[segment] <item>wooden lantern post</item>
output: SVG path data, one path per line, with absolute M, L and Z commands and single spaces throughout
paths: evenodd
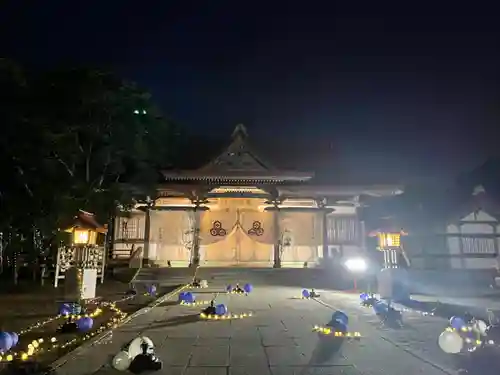
M 402 242 L 401 237 L 408 235 L 402 229 L 398 231 L 394 230 L 387 230 L 377 229 L 379 230 L 373 231 L 368 235 L 371 237 L 378 237 L 378 243 L 377 250 L 382 251 L 384 256 L 383 269 L 392 268 L 398 268 L 398 254 L 402 252 Z
M 382 251 L 384 256 L 383 267 L 378 276 L 378 291 L 381 298 L 389 300 L 389 304 L 391 300 L 402 300 L 409 297 L 409 293 L 406 286 L 404 270 L 400 269 L 399 260 L 399 255 L 403 254 L 402 237 L 408 235 L 404 230 L 385 229 L 379 229 L 374 231 L 370 232 L 369 237 L 378 237 L 378 243 L 377 250 Z
M 58 251 L 58 261 L 56 266 L 55 285 L 57 287 L 58 279 L 63 278 L 66 280 L 65 285 L 67 290 L 67 294 L 73 296 L 81 303 L 83 299 L 94 298 L 96 281 L 99 270 L 95 267 L 98 262 L 96 254 L 101 258 L 102 265 L 101 274 L 101 282 L 103 277 L 104 269 L 105 255 L 102 250 L 98 245 L 98 234 L 106 234 L 107 228 L 97 223 L 93 214 L 80 210 L 72 225 L 63 231 L 71 235 L 70 245 L 61 247 Z M 91 298 L 87 295 L 92 294 Z

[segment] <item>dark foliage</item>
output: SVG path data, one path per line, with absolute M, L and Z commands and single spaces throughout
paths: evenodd
M 0 86 L 3 91 L 0 113 L 3 133 L 0 139 L 0 166 L 3 176 L 0 185 L 0 231 L 3 235 L 4 248 L 16 248 L 28 252 L 34 247 L 32 239 L 36 235 L 42 244 L 53 243 L 62 227 L 67 226 L 79 209 L 95 213 L 103 224 L 114 214 L 118 206 L 127 207 L 132 203 L 131 193 L 124 186 L 124 182 L 132 184 L 145 194 L 152 194 L 159 177 L 158 168 L 171 164 L 180 144 L 181 130 L 173 122 L 163 118 L 153 104 L 148 93 L 110 73 L 87 69 L 67 69 L 28 75 L 12 61 L 0 59 Z

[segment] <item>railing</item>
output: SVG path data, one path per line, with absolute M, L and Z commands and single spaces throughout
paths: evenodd
M 144 238 L 136 238 L 132 239 L 122 238 L 118 238 L 113 241 L 113 249 L 111 253 L 111 258 L 118 260 L 126 260 L 130 258 L 131 252 L 137 246 L 143 246 L 144 242 Z M 132 246 L 132 249 L 129 248 Z
M 132 248 L 129 259 L 129 268 L 133 268 L 140 269 L 142 268 L 144 251 L 142 246 L 140 246 L 136 248 L 137 249 Z

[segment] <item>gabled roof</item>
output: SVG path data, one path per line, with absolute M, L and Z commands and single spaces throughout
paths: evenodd
M 493 199 L 487 193 L 482 185 L 477 185 L 479 186 L 474 187 L 471 197 L 457 208 L 453 211 L 449 217 L 449 221 L 452 222 L 463 220 L 470 214 L 476 214 L 482 211 L 483 212 L 497 219 L 500 218 L 500 205 Z
M 244 125 L 238 124 L 232 134 L 232 141 L 226 149 L 211 161 L 200 168 L 195 170 L 173 171 L 162 171 L 166 180 L 183 181 L 196 181 L 205 180 L 221 182 L 226 181 L 234 182 L 239 181 L 270 182 L 270 181 L 281 182 L 293 181 L 298 182 L 306 181 L 313 177 L 313 173 L 281 170 L 275 167 L 268 162 L 263 160 L 255 151 L 248 141 L 248 134 Z
M 94 230 L 100 233 L 106 233 L 107 231 L 106 227 L 98 223 L 94 214 L 81 210 L 80 209 L 78 213 L 74 218 L 74 220 L 70 228 L 65 229 L 65 231 L 70 232 L 76 229 L 85 229 Z
M 200 172 L 221 172 L 226 173 L 230 171 L 261 172 L 273 170 L 277 170 L 271 164 L 266 161 L 263 161 L 252 148 L 249 143 L 247 130 L 243 124 L 238 124 L 232 134 L 232 142 L 224 151 L 211 161 L 198 170 Z

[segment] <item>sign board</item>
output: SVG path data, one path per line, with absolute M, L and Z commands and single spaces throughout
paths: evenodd
M 92 299 L 96 297 L 97 274 L 97 269 L 84 269 L 82 277 L 82 287 L 80 293 L 80 298 L 85 300 L 86 299 Z

